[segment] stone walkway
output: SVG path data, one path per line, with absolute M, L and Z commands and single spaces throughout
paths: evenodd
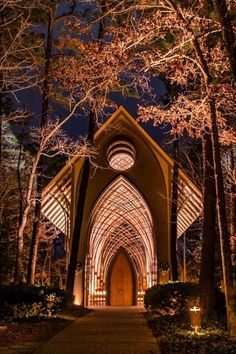
M 118 308 L 120 307 L 107 307 L 97 309 L 84 317 L 77 320 L 60 332 L 35 352 L 33 354 L 108 354 L 112 353 L 117 354 L 160 354 L 156 341 L 147 325 L 146 321 L 142 313 L 143 310 L 136 307 Z

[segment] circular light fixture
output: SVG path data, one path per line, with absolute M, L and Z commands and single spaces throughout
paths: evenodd
M 136 154 L 134 146 L 130 143 L 126 141 L 120 140 L 115 142 L 110 145 L 107 151 L 107 159 L 109 164 L 112 169 L 119 171 L 124 171 L 129 169 L 134 165 L 135 161 Z

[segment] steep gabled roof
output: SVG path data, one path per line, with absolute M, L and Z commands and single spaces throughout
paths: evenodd
M 78 163 L 78 169 L 83 163 L 83 158 L 75 155 L 52 180 L 45 189 L 43 194 L 42 211 L 45 216 L 57 226 L 60 230 L 66 234 L 68 234 L 70 218 L 71 188 L 71 168 L 74 163 Z M 199 215 L 202 209 L 202 197 L 201 193 L 197 188 L 181 169 L 179 172 L 179 180 L 178 184 L 179 188 L 178 211 L 177 232 L 180 237 Z M 171 169 L 173 168 L 174 162 L 157 143 L 138 123 L 128 112 L 123 106 L 120 106 L 102 126 L 98 130 L 95 134 L 94 140 L 96 141 L 109 127 L 115 125 L 120 120 L 124 119 L 129 123 L 134 126 L 150 145 L 157 156 L 159 156 L 167 162 Z

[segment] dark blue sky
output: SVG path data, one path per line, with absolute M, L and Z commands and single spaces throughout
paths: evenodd
M 36 87 L 28 90 L 22 91 L 16 95 L 19 102 L 14 104 L 18 107 L 24 107 L 29 110 L 32 114 L 32 124 L 37 126 L 37 121 L 41 120 L 40 119 L 41 111 L 41 98 L 38 90 Z M 87 126 L 88 120 L 85 116 L 77 115 L 72 118 L 65 124 L 64 129 L 70 136 L 75 138 L 81 135 L 87 135 Z M 138 104 L 143 103 L 146 99 L 139 100 L 135 98 L 127 98 L 118 93 L 113 93 L 109 95 L 113 101 L 118 105 L 123 105 L 128 111 L 132 115 L 137 119 L 137 112 Z M 163 139 L 163 130 L 159 127 L 153 127 L 152 120 L 147 123 L 140 123 L 143 128 L 160 144 Z M 153 78 L 151 82 L 153 87 L 155 91 L 157 101 L 165 94 L 166 90 L 163 82 L 157 78 Z M 55 116 L 62 116 L 66 114 L 66 111 L 60 106 L 54 106 L 54 112 Z
M 16 107 L 26 107 L 32 114 L 32 125 L 37 125 L 37 121 L 41 121 L 41 97 L 38 88 L 35 87 L 24 91 L 18 92 L 17 97 L 19 103 L 15 102 Z M 64 129 L 70 136 L 75 138 L 81 135 L 87 135 L 87 128 L 88 120 L 85 116 L 77 115 L 65 124 Z M 118 106 L 123 105 L 128 110 L 130 114 L 137 118 L 137 105 L 141 103 L 146 103 L 148 97 L 144 97 L 140 100 L 133 98 L 126 98 L 121 95 L 123 94 L 113 93 L 109 96 Z M 147 123 L 140 123 L 143 127 L 155 140 L 161 144 L 163 137 L 163 130 L 159 127 L 153 127 L 152 120 Z M 156 93 L 156 101 L 158 102 L 161 97 L 166 93 L 164 82 L 157 78 L 152 78 L 151 83 Z M 58 117 L 62 117 L 66 115 L 66 111 L 61 106 L 54 104 L 53 109 L 54 109 L 53 116 Z M 76 11 L 78 13 L 86 11 L 91 11 L 91 5 L 85 3 L 77 6 Z M 46 35 L 45 26 L 42 24 L 38 24 L 35 28 L 38 32 Z M 61 3 L 58 14 L 68 11 L 68 3 L 65 4 Z M 59 28 L 64 24 L 60 23 L 54 27 L 55 37 L 57 37 L 59 32 L 58 26 Z M 95 9 L 93 4 L 92 10 Z M 86 12 L 87 14 L 85 17 L 90 13 Z

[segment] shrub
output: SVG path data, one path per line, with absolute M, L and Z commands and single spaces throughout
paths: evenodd
M 51 288 L 43 286 L 32 286 L 24 284 L 17 285 L 4 286 L 0 288 L 0 298 L 1 318 L 44 318 L 54 316 L 65 305 L 66 295 L 65 291 L 59 289 Z
M 168 283 L 154 286 L 147 290 L 144 298 L 144 302 L 146 309 L 154 310 L 160 314 L 164 315 L 168 315 L 181 314 L 189 311 L 190 302 L 198 297 L 199 293 L 197 284 L 193 283 L 185 282 L 187 283 L 179 282 L 170 282 Z
M 186 316 L 182 315 L 170 316 L 154 316 L 152 314 L 149 320 L 149 324 L 157 338 L 160 348 L 161 354 L 229 354 L 236 354 L 236 341 L 228 336 L 228 334 L 224 329 L 223 323 L 215 322 L 209 322 L 203 325 L 200 334 L 195 334 L 191 329 L 190 324 L 186 320 Z

